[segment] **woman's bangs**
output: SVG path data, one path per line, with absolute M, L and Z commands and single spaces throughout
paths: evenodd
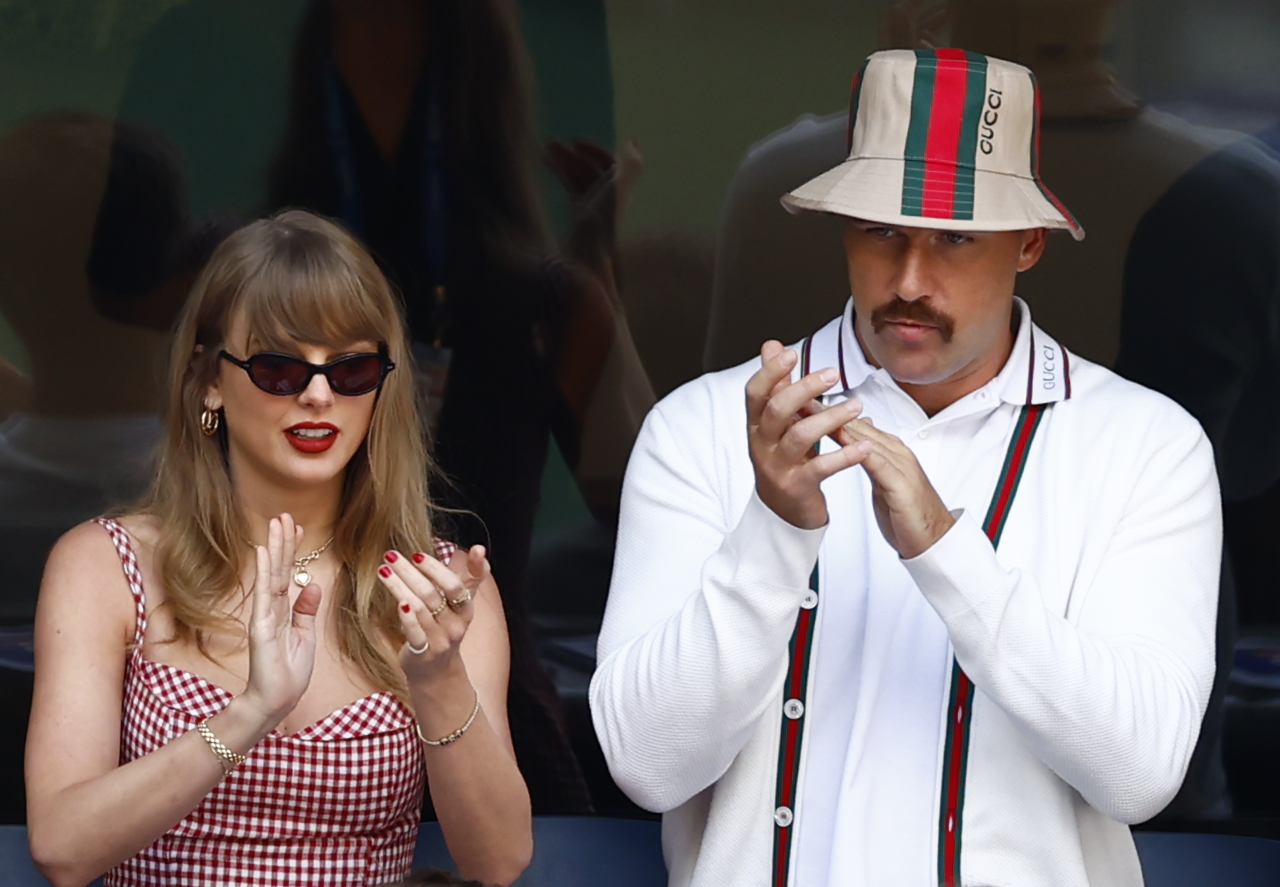
M 326 268 L 309 261 L 302 267 L 284 267 L 286 262 L 268 261 L 258 274 L 247 280 L 231 306 L 232 314 L 242 312 L 249 334 L 249 344 L 253 349 L 288 352 L 298 344 L 340 346 L 363 341 L 387 343 L 391 335 L 384 307 L 381 311 L 369 283 L 363 280 L 351 269 L 336 261 Z

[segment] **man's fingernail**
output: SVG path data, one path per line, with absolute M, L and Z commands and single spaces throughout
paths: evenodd
M 418 552 L 412 555 L 412 559 L 415 563 L 420 564 L 424 562 L 426 557 L 424 553 Z
M 839 375 L 836 369 L 832 368 L 827 368 L 820 371 L 819 376 L 822 381 L 828 384 L 833 384 L 838 380 Z
M 393 551 L 387 551 L 384 556 L 384 559 L 389 563 L 394 563 L 398 559 L 398 555 Z
M 388 578 L 392 575 L 392 571 L 390 567 L 385 565 L 380 567 L 378 571 L 379 575 L 384 578 Z
M 847 412 L 854 414 L 860 413 L 863 405 L 856 399 L 850 399 L 843 404 Z

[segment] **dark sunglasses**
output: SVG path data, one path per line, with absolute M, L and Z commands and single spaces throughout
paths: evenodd
M 359 396 L 378 389 L 389 372 L 396 367 L 385 353 L 361 353 L 348 355 L 322 365 L 316 365 L 290 355 L 272 352 L 260 352 L 242 361 L 222 349 L 218 356 L 246 371 L 255 386 L 267 393 L 284 396 L 297 394 L 305 390 L 316 373 L 324 374 L 333 393 L 348 396 Z

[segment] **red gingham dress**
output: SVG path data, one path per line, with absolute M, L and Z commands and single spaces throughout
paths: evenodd
M 249 752 L 247 761 L 224 778 L 197 807 L 156 842 L 105 874 L 106 887 L 149 887 L 180 884 L 184 887 L 299 887 L 303 885 L 377 885 L 402 879 L 411 868 L 425 781 L 425 766 L 411 711 L 391 693 L 382 692 L 356 700 L 296 734 L 286 736 L 274 731 Z M 117 548 L 137 608 L 134 647 L 126 668 L 122 714 L 121 765 L 150 753 L 223 709 L 234 698 L 230 692 L 190 672 L 143 658 L 142 647 L 146 629 L 145 589 L 128 533 L 112 519 L 99 519 Z M 437 542 L 437 553 L 445 562 L 457 547 Z

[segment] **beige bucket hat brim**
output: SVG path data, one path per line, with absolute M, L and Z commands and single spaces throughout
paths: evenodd
M 783 205 L 792 212 L 821 211 L 895 225 L 967 231 L 1001 231 L 1044 227 L 1069 231 L 1076 240 L 1084 239 L 1084 230 L 1039 177 L 1039 94 L 1032 71 L 1020 65 L 955 48 L 928 50 L 892 50 L 873 53 L 855 79 L 851 95 L 849 159 L 782 197 Z
M 1083 229 L 1055 206 L 1053 201 L 1034 180 L 1007 173 L 975 170 L 975 207 L 972 219 L 958 219 L 942 215 L 930 217 L 926 206 L 925 215 L 905 215 L 901 210 L 905 160 L 893 158 L 855 158 L 847 160 L 782 197 L 781 202 L 789 212 L 822 211 L 886 224 L 968 231 L 1006 231 L 1041 227 L 1069 231 L 1076 241 L 1085 238 Z

